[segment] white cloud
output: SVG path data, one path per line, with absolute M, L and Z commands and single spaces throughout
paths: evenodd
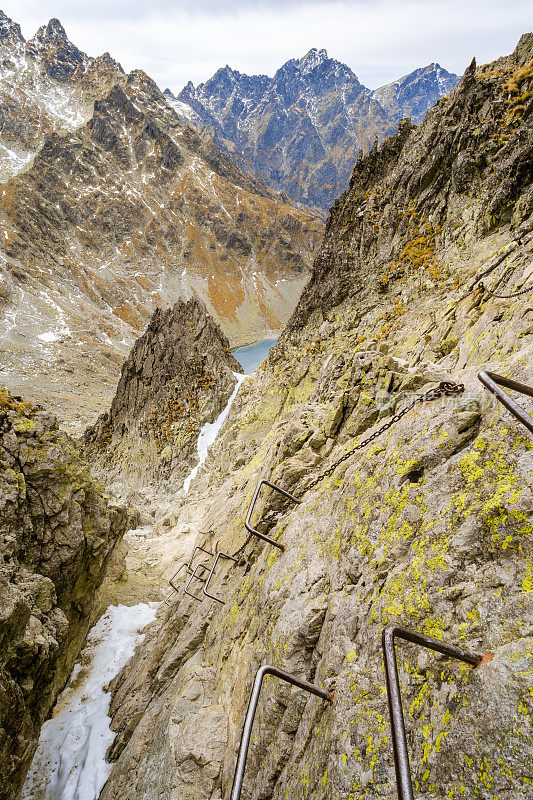
M 228 5 L 214 0 L 182 0 L 178 6 L 169 0 L 134 0 L 111 3 L 106 0 L 93 0 L 74 5 L 66 0 L 7 0 L 3 10 L 21 24 L 26 37 L 30 37 L 38 26 L 54 15 L 61 19 L 72 41 L 92 56 L 107 50 L 129 70 L 140 67 L 150 74 L 162 88 L 168 86 L 177 92 L 190 78 L 195 83 L 205 80 L 226 63 L 243 72 L 272 74 L 288 58 L 301 56 L 312 47 L 327 48 L 330 56 L 348 64 L 366 86 L 374 88 L 432 61 L 437 61 L 449 70 L 461 73 L 475 54 L 481 64 L 511 51 L 530 20 L 530 4 L 521 0 L 509 0 L 504 4 L 496 0 L 404 0 L 367 0 L 257 0 L 251 3 L 241 0 Z

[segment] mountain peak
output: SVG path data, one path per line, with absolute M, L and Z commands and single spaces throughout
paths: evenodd
M 56 18 L 53 18 L 49 20 L 48 24 L 41 26 L 31 41 L 37 47 L 41 47 L 52 44 L 64 44 L 69 42 L 66 32 L 60 20 Z
M 372 95 L 392 117 L 399 121 L 403 117 L 408 116 L 416 123 L 420 123 L 427 111 L 441 97 L 447 94 L 456 86 L 460 79 L 457 75 L 448 72 L 438 63 L 433 62 L 423 67 L 417 68 L 412 72 L 398 79 L 375 90 Z
M 239 75 L 239 73 L 231 68 L 227 63 L 224 67 L 219 68 L 215 74 L 215 77 L 221 78 L 222 77 L 232 78 Z
M 24 40 L 22 35 L 20 26 L 12 20 L 0 9 L 0 43 L 2 43 L 8 39 L 23 42 Z
M 304 74 L 307 74 L 323 63 L 328 60 L 328 54 L 326 49 L 311 48 L 300 60 L 300 65 Z
M 87 57 L 70 41 L 62 24 L 57 18 L 52 18 L 47 25 L 41 26 L 35 35 L 27 44 L 28 55 L 41 61 L 41 69 L 51 77 L 61 82 L 70 79 L 82 69 Z
M 60 20 L 56 18 L 51 18 L 46 27 L 46 37 L 50 40 L 56 41 L 59 40 L 63 41 L 68 39 L 65 30 Z

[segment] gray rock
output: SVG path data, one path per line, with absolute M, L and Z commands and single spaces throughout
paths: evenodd
M 110 507 L 92 481 L 76 444 L 58 429 L 55 416 L 0 393 L 0 529 L 0 799 L 13 800 L 17 797 L 37 744 L 39 732 L 70 672 L 83 643 L 91 621 L 99 610 L 94 603 L 95 592 L 102 580 L 109 557 L 130 521 L 124 509 Z

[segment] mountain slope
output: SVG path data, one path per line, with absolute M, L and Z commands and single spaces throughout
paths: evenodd
M 259 180 L 241 171 L 224 152 L 182 123 L 150 78 L 139 70 L 106 85 L 114 67 L 105 58 L 89 63 L 66 43 L 55 61 L 46 48 L 49 37 L 57 37 L 57 28 L 41 30 L 30 49 L 48 80 L 77 80 L 76 89 L 88 96 L 108 87 L 105 95 L 94 103 L 90 121 L 67 134 L 51 131 L 30 166 L 0 187 L 0 276 L 2 381 L 14 391 L 41 402 L 53 403 L 62 417 L 82 429 L 109 406 L 122 360 L 158 306 L 168 307 L 181 298 L 199 295 L 234 344 L 243 344 L 280 331 L 291 312 L 307 278 L 313 252 L 324 227 L 321 218 L 282 199 Z
M 415 794 L 435 800 L 463 797 L 525 799 L 531 796 L 533 620 L 533 517 L 531 436 L 478 382 L 477 371 L 486 367 L 531 385 L 533 210 L 531 159 L 533 150 L 533 35 L 528 34 L 510 56 L 479 69 L 473 63 L 452 95 L 440 101 L 417 129 L 407 125 L 356 164 L 350 188 L 335 206 L 311 281 L 285 333 L 260 370 L 242 385 L 224 428 L 186 502 L 177 503 L 159 522 L 154 553 L 198 530 L 196 545 L 232 554 L 246 543 L 245 516 L 259 477 L 267 477 L 302 500 L 297 506 L 272 493 L 259 500 L 255 518 L 262 531 L 284 545 L 284 552 L 254 538 L 245 547 L 240 564 L 223 563 L 210 588 L 226 602 L 197 601 L 178 591 L 128 667 L 113 684 L 114 768 L 100 800 L 179 800 L 229 796 L 247 703 L 258 666 L 271 663 L 336 693 L 332 706 L 272 679 L 264 688 L 249 752 L 243 796 L 277 799 L 397 798 L 380 639 L 385 624 L 400 624 L 490 658 L 476 668 L 401 642 L 397 648 Z M 442 380 L 465 383 L 465 393 L 419 403 L 392 425 L 392 415 Z M 361 450 L 354 448 L 386 424 L 388 428 Z M 532 399 L 516 395 L 518 402 L 531 413 Z M 501 300 L 488 292 L 507 295 L 529 288 L 526 293 Z
M 182 118 L 213 136 L 214 141 L 250 168 L 276 190 L 285 192 L 296 201 L 326 210 L 333 200 L 346 186 L 358 151 L 368 149 L 375 139 L 395 131 L 399 117 L 411 115 L 418 122 L 430 106 L 454 87 L 459 79 L 435 64 L 416 71 L 394 83 L 375 92 L 366 89 L 346 65 L 329 58 L 326 51 L 313 49 L 300 59 L 292 59 L 282 66 L 273 77 L 243 75 L 227 66 L 219 71 L 207 82 L 196 87 L 190 82 L 176 98 L 166 89 L 166 97 Z
M 40 29 L 30 41 L 25 42 L 19 26 L 0 11 L 0 181 L 8 179 L 26 167 L 42 145 L 47 135 L 53 132 L 73 131 L 91 118 L 94 99 L 101 97 L 116 83 L 126 78 L 122 69 L 107 53 L 96 59 L 88 57 L 70 42 L 60 22 L 55 18 Z

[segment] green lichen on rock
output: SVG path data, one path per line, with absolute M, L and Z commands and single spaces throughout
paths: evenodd
M 125 509 L 110 506 L 91 480 L 78 445 L 59 430 L 55 416 L 2 392 L 0 396 L 0 525 L 2 532 L 0 547 L 0 728 L 0 798 L 12 800 L 17 797 L 37 743 L 40 728 L 70 672 L 83 643 L 91 621 L 97 612 L 94 595 L 103 578 L 108 558 L 128 526 L 129 517 Z
M 396 796 L 380 637 L 384 625 L 396 622 L 493 658 L 475 669 L 400 641 L 397 650 L 415 792 L 428 800 L 468 797 L 525 799 L 531 792 L 533 605 L 532 498 L 533 455 L 528 434 L 480 385 L 476 374 L 482 366 L 528 383 L 533 341 L 529 319 L 531 299 L 526 295 L 503 302 L 481 291 L 478 280 L 503 291 L 527 284 L 533 244 L 530 173 L 531 107 L 529 99 L 505 141 L 498 141 L 506 111 L 501 86 L 531 59 L 532 35 L 523 38 L 514 54 L 478 71 L 473 63 L 453 95 L 442 100 L 417 129 L 404 122 L 396 135 L 358 161 L 348 190 L 333 208 L 313 274 L 290 323 L 264 365 L 244 386 L 194 494 L 195 515 L 186 503 L 176 511 L 175 532 L 194 519 L 198 542 L 231 553 L 245 542 L 244 517 L 259 477 L 267 476 L 302 500 L 297 505 L 266 491 L 256 509 L 255 524 L 285 546 L 284 553 L 252 539 L 239 565 L 223 564 L 215 583 L 226 605 L 176 595 L 126 671 L 114 682 L 111 712 L 118 735 L 112 753 L 116 763 L 101 800 L 135 800 L 140 793 L 150 800 L 191 800 L 229 796 L 245 708 L 257 667 L 269 660 L 336 692 L 332 707 L 272 680 L 263 696 L 249 754 L 244 794 L 269 800 L 332 800 Z M 462 395 L 417 404 L 361 451 L 356 446 L 424 392 L 446 379 L 466 385 Z M 348 457 L 315 486 L 314 479 L 346 453 Z M 402 261 L 402 275 L 387 274 Z M 529 397 L 519 399 L 531 411 Z

